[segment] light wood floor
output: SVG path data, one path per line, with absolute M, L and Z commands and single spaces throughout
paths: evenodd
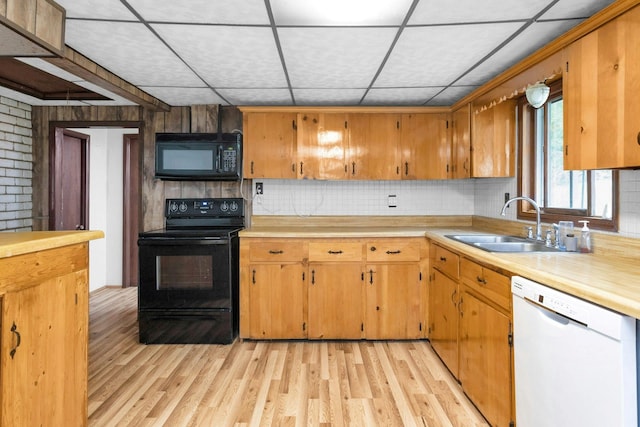
M 138 343 L 136 314 L 137 294 L 135 288 L 124 289 L 104 288 L 92 293 L 90 299 L 89 396 L 89 426 L 281 426 L 487 426 L 486 422 L 468 400 L 426 341 L 395 341 L 313 342 L 287 341 L 271 342 L 237 341 L 231 345 L 142 345 Z

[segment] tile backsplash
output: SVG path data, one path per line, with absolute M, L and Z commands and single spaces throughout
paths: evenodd
M 497 218 L 501 218 L 500 212 L 504 202 L 504 194 L 509 193 L 511 197 L 517 196 L 517 183 L 515 178 L 499 178 L 495 179 L 479 179 L 428 181 L 331 181 L 254 179 L 252 185 L 253 215 L 333 216 L 350 215 L 475 215 Z M 640 170 L 621 170 L 620 174 L 619 221 L 619 234 L 628 237 L 640 238 Z M 516 210 L 514 205 L 507 210 L 505 219 L 516 220 Z M 263 195 L 255 195 L 255 182 L 263 182 Z

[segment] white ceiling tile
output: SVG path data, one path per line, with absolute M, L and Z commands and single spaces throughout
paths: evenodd
M 220 0 L 190 0 L 186 2 L 171 0 L 128 0 L 129 4 L 147 21 L 222 24 L 268 25 L 269 21 L 264 0 Z
M 140 88 L 151 95 L 160 99 L 172 106 L 181 106 L 207 104 L 221 104 L 225 105 L 226 103 L 209 88 L 177 87 L 163 87 L 141 86 Z
M 211 85 L 217 87 L 286 87 L 286 81 L 271 29 L 255 27 L 189 25 L 157 24 L 152 26 L 184 60 L 191 64 L 201 77 Z
M 202 86 L 203 82 L 160 41 L 142 24 L 133 23 L 82 21 L 67 21 L 66 40 L 67 44 L 117 75 L 135 85 L 154 86 Z
M 447 106 L 451 105 L 477 88 L 479 86 L 452 86 L 447 88 L 439 94 L 433 98 L 425 105 L 432 106 Z
M 363 102 L 366 105 L 421 105 L 445 88 L 441 87 L 428 87 L 426 88 L 372 88 L 367 94 Z
M 354 25 L 358 26 L 367 25 L 400 25 L 403 21 L 413 0 L 308 0 L 304 1 L 294 0 L 270 0 L 271 6 L 276 25 L 297 26 L 319 25 L 324 26 Z
M 396 32 L 394 28 L 309 28 L 305 29 L 295 28 L 283 28 L 278 30 L 282 47 L 283 54 L 291 83 L 294 88 L 332 88 L 355 87 L 365 88 L 369 86 L 391 44 Z
M 120 0 L 56 0 L 56 3 L 65 8 L 67 18 L 80 18 L 103 19 L 126 20 L 137 20 L 135 16 L 126 8 Z
M 520 27 L 521 23 L 503 23 L 499 24 L 487 24 L 406 28 L 402 34 L 395 48 L 375 84 L 376 87 L 402 87 L 447 86 L 460 76 L 466 70 L 485 56 Z
M 456 84 L 465 85 L 479 85 L 484 83 L 504 71 L 515 63 L 529 55 L 578 23 L 575 19 L 567 21 L 551 21 L 534 23 L 526 29 L 498 52 L 493 55 L 484 62 L 457 81 Z
M 365 92 L 365 89 L 294 89 L 293 91 L 296 102 L 299 105 L 357 105 L 360 101 Z
M 230 104 L 235 105 L 292 105 L 292 100 L 289 89 L 219 89 L 218 92 L 228 100 Z
M 560 0 L 545 13 L 541 18 L 542 20 L 553 19 L 587 18 L 615 1 L 613 0 Z
M 409 21 L 409 25 L 414 25 L 454 23 L 491 22 L 509 20 L 525 20 L 530 18 L 543 10 L 553 0 L 530 0 L 524 1 L 502 0 L 420 0 Z

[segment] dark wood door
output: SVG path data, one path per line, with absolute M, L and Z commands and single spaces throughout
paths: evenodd
M 141 159 L 140 152 L 139 136 L 136 134 L 125 134 L 123 138 L 124 149 L 123 184 L 123 287 L 138 286 L 138 251 L 137 240 L 140 227 L 140 185 L 141 181 L 140 176 L 140 163 Z
M 88 148 L 89 136 L 84 134 L 57 127 L 54 132 L 54 140 L 51 145 L 50 160 L 51 164 L 50 171 L 50 210 L 49 229 L 54 230 L 80 230 L 88 228 L 88 169 L 89 165 L 88 158 Z

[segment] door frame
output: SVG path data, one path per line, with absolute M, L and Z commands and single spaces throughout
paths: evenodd
M 50 134 L 49 154 L 50 158 L 49 177 L 49 230 L 56 230 L 59 195 L 61 191 L 60 185 L 61 181 L 60 175 L 62 167 L 61 163 L 62 159 L 59 153 L 62 151 L 61 146 L 64 142 L 64 137 L 69 136 L 77 138 L 81 140 L 81 181 L 80 185 L 81 189 L 82 204 L 81 209 L 82 222 L 86 228 L 89 223 L 89 175 L 88 171 L 89 159 L 89 136 L 84 134 L 59 127 L 52 128 Z
M 52 144 L 55 144 L 55 132 L 56 128 L 82 128 L 101 127 L 138 129 L 138 145 L 137 149 L 138 161 L 134 162 L 130 165 L 124 164 L 124 170 L 130 169 L 129 173 L 137 175 L 138 179 L 138 195 L 141 195 L 142 177 L 143 170 L 142 164 L 144 153 L 144 128 L 145 126 L 143 121 L 103 121 L 79 120 L 77 121 L 51 121 L 49 124 L 49 138 L 50 152 Z M 124 258 L 125 249 L 124 246 L 126 241 L 133 242 L 137 245 L 137 233 L 133 235 L 132 227 L 126 229 L 123 222 L 123 232 L 128 234 L 123 237 L 123 276 L 126 271 L 131 271 L 130 258 Z M 128 217 L 130 221 L 136 221 L 138 229 L 141 229 L 143 219 L 139 201 L 136 206 L 125 205 L 123 209 L 129 209 L 128 213 L 124 214 L 123 221 Z M 134 190 L 128 190 L 126 187 L 129 183 L 125 180 L 123 191 L 131 193 Z M 49 194 L 49 199 L 50 213 L 53 199 L 50 191 Z M 123 277 L 123 287 L 125 287 L 127 282 Z M 49 158 L 50 170 L 53 160 Z M 51 190 L 51 181 L 48 186 Z
M 123 270 L 122 287 L 131 287 L 138 286 L 139 269 L 138 260 L 138 251 L 137 240 L 142 216 L 140 208 L 141 182 L 141 172 L 142 168 L 141 163 L 141 134 L 125 134 L 123 137 L 123 258 L 122 262 Z

